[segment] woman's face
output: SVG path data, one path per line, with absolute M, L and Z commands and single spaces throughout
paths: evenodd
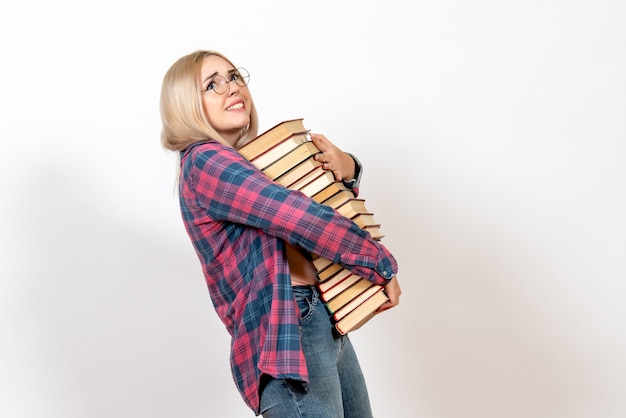
M 251 110 L 251 97 L 247 86 L 240 86 L 234 81 L 237 77 L 237 73 L 234 67 L 221 57 L 213 55 L 204 58 L 201 70 L 202 105 L 206 117 L 213 128 L 232 146 L 239 139 L 242 129 L 249 125 Z M 225 80 L 226 84 L 221 86 L 227 90 L 221 94 L 215 92 Z

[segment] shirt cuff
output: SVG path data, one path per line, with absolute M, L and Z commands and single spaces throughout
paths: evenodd
M 348 181 L 344 180 L 343 181 L 344 185 L 349 188 L 351 189 L 356 188 L 359 186 L 362 174 L 362 165 L 358 159 L 352 154 L 348 153 L 355 163 L 355 175 L 353 179 Z

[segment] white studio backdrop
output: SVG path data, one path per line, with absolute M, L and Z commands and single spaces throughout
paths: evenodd
M 311 2 L 111 1 L 107 2 L 0 0 L 1 83 L 0 132 L 2 136 L 0 266 L 0 416 L 15 418 L 253 417 L 236 391 L 228 369 L 228 336 L 212 308 L 198 262 L 182 226 L 174 191 L 175 157 L 160 148 L 158 102 L 162 76 L 176 59 L 199 48 L 219 50 L 252 73 L 250 86 L 264 130 L 285 119 L 304 117 L 306 126 L 359 156 L 365 167 L 362 195 L 383 226 L 385 243 L 399 259 L 403 303 L 353 334 L 378 418 L 614 418 L 626 416 L 626 304 L 626 185 L 625 158 L 626 144 L 626 3 L 592 0 L 525 2 L 477 1 L 323 1 Z

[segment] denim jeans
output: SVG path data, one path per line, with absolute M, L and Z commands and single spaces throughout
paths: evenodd
M 372 414 L 366 384 L 356 354 L 348 337 L 335 335 L 332 331 L 332 325 L 329 314 L 314 286 L 294 286 L 295 297 L 300 309 L 302 342 L 308 370 L 310 383 L 305 387 L 300 381 L 275 379 L 265 375 L 262 383 L 261 404 L 261 414 L 265 418 L 371 418 Z

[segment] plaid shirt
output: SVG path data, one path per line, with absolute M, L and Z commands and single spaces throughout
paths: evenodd
M 386 284 L 397 271 L 396 261 L 386 249 L 350 220 L 340 215 L 331 208 L 317 203 L 300 192 L 290 190 L 270 180 L 235 150 L 214 141 L 195 143 L 182 152 L 179 191 L 181 211 L 184 223 L 200 261 L 214 307 L 231 336 L 231 370 L 238 389 L 250 408 L 259 414 L 259 384 L 262 374 L 308 382 L 308 373 L 300 341 L 298 311 L 293 295 L 285 249 L 285 241 L 340 264 L 360 276 L 379 284 Z

